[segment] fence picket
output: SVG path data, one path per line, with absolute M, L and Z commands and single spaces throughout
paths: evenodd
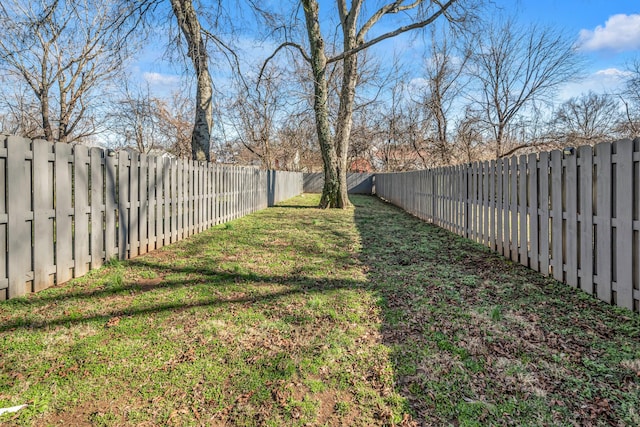
M 613 143 L 616 152 L 615 171 L 616 205 L 615 218 L 615 250 L 614 257 L 615 263 L 616 305 L 632 310 L 634 306 L 633 291 L 633 176 L 633 142 L 627 139 Z
M 55 271 L 54 256 L 54 223 L 55 213 L 54 209 L 53 164 L 50 160 L 52 156 L 53 144 L 43 140 L 34 140 L 33 145 L 33 170 L 34 226 L 34 257 L 33 262 L 34 266 L 34 282 L 33 291 L 39 291 L 54 284 L 52 275 Z
M 539 155 L 538 163 L 539 189 L 539 208 L 538 212 L 540 216 L 539 221 L 539 258 L 540 266 L 539 270 L 543 275 L 548 276 L 550 272 L 550 235 L 549 190 L 550 186 L 549 177 L 549 157 L 548 153 L 544 152 Z
M 89 198 L 88 194 L 89 190 L 89 152 L 87 147 L 80 145 L 76 145 L 73 150 L 74 154 L 73 181 L 74 189 L 73 193 L 74 197 L 73 205 L 74 209 L 73 234 L 74 248 L 74 276 L 79 277 L 85 274 L 89 271 L 90 264 L 89 243 Z
M 510 214 L 509 205 L 510 201 L 509 184 L 510 183 L 509 176 L 509 159 L 503 159 L 503 173 L 502 177 L 503 185 L 503 250 L 502 255 L 508 258 L 510 257 L 510 253 L 511 237 L 509 225 L 510 219 Z
M 527 170 L 527 158 L 525 155 L 521 155 L 519 159 L 518 182 L 518 197 L 519 219 L 518 225 L 519 235 L 520 263 L 525 266 L 529 266 L 529 250 L 528 245 L 529 241 L 528 230 L 528 223 L 527 212 L 528 208 L 527 204 L 528 202 L 527 187 L 528 183 Z
M 564 248 L 566 267 L 566 282 L 572 287 L 577 287 L 578 283 L 578 241 L 577 216 L 578 212 L 577 199 L 578 183 L 577 176 L 577 163 L 575 153 L 565 157 L 564 180 L 565 215 Z
M 118 255 L 118 250 L 117 246 L 118 242 L 117 215 L 117 202 L 119 198 L 117 193 L 118 191 L 116 174 L 118 169 L 118 158 L 110 151 L 105 157 L 105 170 L 104 182 L 105 194 L 105 223 L 104 238 L 105 260 L 110 260 Z
M 496 218 L 496 251 L 501 254 L 503 253 L 503 247 L 504 243 L 503 238 L 503 227 L 502 223 L 503 219 L 503 191 L 502 168 L 503 162 L 501 158 L 496 161 L 496 172 L 495 176 L 496 186 L 496 193 L 495 198 L 496 210 L 495 214 Z
M 104 165 L 103 150 L 94 147 L 89 150 L 90 157 L 91 195 L 90 199 L 91 201 L 90 210 L 91 222 L 90 245 L 91 260 L 90 269 L 98 268 L 103 265 L 105 254 L 104 246 L 105 230 L 104 224 L 105 222 L 104 215 L 105 207 L 103 195 L 105 191 L 104 174 Z
M 533 153 L 528 156 L 527 168 L 528 172 L 528 240 L 525 236 L 525 241 L 529 240 L 529 267 L 536 271 L 540 271 L 539 256 L 539 232 L 538 195 L 540 190 L 538 186 L 538 162 L 536 153 Z
M 510 259 L 514 262 L 518 262 L 518 255 L 519 251 L 518 242 L 519 229 L 518 224 L 518 167 L 517 157 L 515 156 L 511 158 L 510 171 L 510 203 L 509 207 L 511 215 L 510 221 L 511 241 L 511 247 Z
M 596 238 L 596 287 L 597 297 L 604 301 L 611 303 L 612 299 L 612 270 L 611 253 L 612 255 L 611 240 L 612 231 L 611 224 L 612 198 L 612 181 L 611 144 L 605 143 L 601 143 L 596 146 L 596 216 L 594 219 L 596 226 Z
M 589 294 L 593 294 L 593 266 L 594 262 L 593 251 L 593 152 L 591 146 L 583 146 L 578 149 L 579 175 L 579 191 L 577 192 L 579 197 L 579 231 L 578 235 L 580 240 L 579 265 L 580 277 L 580 288 Z
M 7 147 L 8 143 L 8 137 L 4 135 L 0 135 L 0 251 L 6 255 L 8 252 L 8 226 L 7 185 L 10 181 L 7 176 L 8 151 Z M 9 298 L 8 293 L 9 293 L 8 262 L 7 256 L 0 256 L 0 302 Z
M 156 249 L 157 233 L 157 221 L 156 223 L 158 206 L 156 192 L 157 192 L 158 164 L 159 157 L 148 156 L 147 160 L 148 166 L 148 206 L 147 210 L 148 214 L 148 229 L 147 227 L 148 250 L 152 251 Z
M 162 222 L 163 230 L 163 246 L 167 246 L 171 243 L 176 241 L 177 231 L 176 219 L 175 214 L 176 210 L 175 203 L 175 188 L 173 184 L 176 179 L 176 170 L 174 164 L 175 162 L 168 158 L 163 159 L 163 177 L 162 181 L 163 193 L 163 218 Z
M 139 159 L 139 188 L 138 192 L 139 208 L 139 224 L 138 228 L 139 232 L 139 247 L 138 251 L 140 255 L 147 253 L 149 244 L 149 227 L 148 223 L 149 219 L 149 189 L 148 158 L 146 154 L 140 154 Z
M 140 217 L 139 188 L 140 184 L 139 153 L 131 153 L 130 156 L 129 179 L 129 204 L 128 221 L 127 226 L 129 230 L 128 244 L 129 250 L 128 258 L 132 258 L 139 255 L 140 241 L 140 232 L 139 228 L 140 222 Z
M 556 150 L 551 153 L 551 194 L 552 222 L 551 233 L 552 255 L 551 261 L 553 272 L 553 277 L 559 281 L 563 281 L 563 223 L 562 190 L 562 153 Z
M 173 198 L 172 210 L 176 223 L 176 228 L 174 232 L 176 236 L 176 241 L 183 240 L 185 223 L 184 218 L 184 209 L 183 211 L 184 203 L 184 165 L 179 162 L 172 162 L 172 166 L 175 171 L 175 180 L 172 184 L 172 191 L 175 190 L 175 195 Z M 173 210 L 175 206 L 175 212 Z
M 129 198 L 130 180 L 129 152 L 125 151 L 121 151 L 118 155 L 118 228 L 118 254 L 120 259 L 128 259 L 129 229 L 129 214 L 130 202 Z
M 489 246 L 492 251 L 497 251 L 496 226 L 497 203 L 496 194 L 497 194 L 496 187 L 496 160 L 491 160 L 489 164 L 488 176 L 489 190 L 488 197 L 489 209 L 488 213 L 489 217 Z
M 26 276 L 30 269 L 30 245 L 24 244 L 31 241 L 31 228 L 27 221 L 27 214 L 30 210 L 29 198 L 24 195 L 30 193 L 28 171 L 25 159 L 29 150 L 29 145 L 27 140 L 17 137 L 7 137 L 7 176 L 14 180 L 11 185 L 7 186 L 8 238 L 8 250 L 11 255 L 8 261 L 8 297 L 12 298 L 24 295 L 32 290 L 26 288 Z M 71 229 L 69 225 L 69 238 Z
M 71 152 L 71 146 L 64 143 L 55 143 L 55 211 L 56 218 L 55 222 L 56 238 L 56 280 L 59 284 L 72 279 L 73 257 L 72 222 L 72 200 L 70 191 L 71 185 L 70 163 L 73 159 Z M 11 251 L 12 257 L 16 257 L 15 252 Z M 10 175 L 14 180 L 16 175 Z M 23 160 L 19 162 L 22 167 Z M 12 227 L 10 222 L 9 227 Z

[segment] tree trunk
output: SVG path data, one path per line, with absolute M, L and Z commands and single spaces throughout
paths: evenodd
M 496 159 L 497 159 L 501 158 L 502 154 L 502 146 L 504 134 L 504 127 L 502 123 L 498 124 L 498 128 L 496 136 Z
M 320 208 L 348 207 L 348 198 L 346 198 L 347 205 L 345 205 L 345 198 L 341 197 L 342 192 L 346 197 L 346 190 L 341 192 L 340 171 L 335 142 L 331 133 L 329 120 L 328 89 L 326 74 L 327 61 L 325 51 L 324 40 L 321 33 L 318 15 L 318 3 L 314 0 L 302 0 L 306 21 L 311 53 L 311 63 L 314 80 L 314 108 L 318 138 L 323 159 L 325 180 L 320 203 Z M 346 185 L 346 170 L 343 178 Z
M 173 12 L 184 35 L 188 46 L 188 55 L 191 59 L 195 69 L 197 78 L 196 111 L 191 143 L 193 160 L 203 160 L 210 161 L 210 140 L 213 123 L 212 113 L 213 109 L 212 100 L 213 93 L 212 82 L 208 67 L 208 55 L 201 32 L 201 28 L 192 0 L 171 0 Z
M 344 58 L 343 63 L 343 77 L 341 87 L 339 107 L 336 126 L 336 149 L 338 156 L 338 173 L 339 185 L 337 190 L 338 204 L 339 207 L 346 207 L 351 206 L 348 196 L 348 191 L 346 175 L 348 167 L 348 151 L 352 126 L 353 110 L 357 80 L 357 54 L 353 54 Z M 345 19 L 343 31 L 344 33 L 343 39 L 344 51 L 348 51 L 356 47 L 356 31 L 355 14 L 349 14 Z
M 50 119 L 49 114 L 49 100 L 48 93 L 44 93 L 44 91 L 42 91 L 39 96 L 41 112 L 42 124 L 44 135 L 45 140 L 50 142 L 54 142 L 54 137 Z

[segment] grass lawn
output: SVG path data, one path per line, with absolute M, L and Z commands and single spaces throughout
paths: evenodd
M 0 408 L 27 403 L 29 407 L 0 417 L 2 425 L 204 425 L 328 426 L 416 425 L 640 425 L 640 316 L 608 305 L 490 253 L 482 247 L 420 221 L 372 197 L 352 197 L 355 210 L 317 210 L 318 196 L 306 194 L 274 207 L 214 228 L 197 236 L 127 262 L 114 262 L 70 283 L 29 296 L 0 303 Z

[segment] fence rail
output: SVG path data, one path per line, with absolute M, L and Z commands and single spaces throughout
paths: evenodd
M 0 258 L 0 300 L 16 297 L 79 277 L 114 257 L 126 259 L 157 249 L 202 231 L 211 226 L 237 218 L 302 193 L 303 178 L 301 173 L 269 171 L 150 156 L 122 151 L 112 156 L 102 149 L 7 136 L 0 136 L 0 250 L 6 255 Z
M 376 195 L 419 217 L 486 246 L 512 260 L 578 288 L 607 302 L 638 312 L 640 303 L 640 139 L 581 147 L 572 152 L 557 151 L 416 172 L 376 174 Z

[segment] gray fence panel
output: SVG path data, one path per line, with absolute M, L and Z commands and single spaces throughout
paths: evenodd
M 145 253 L 204 230 L 208 227 L 267 207 L 267 172 L 233 166 L 212 165 L 199 162 L 166 159 L 122 151 L 115 153 L 93 148 L 6 136 L 0 138 L 0 249 L 8 255 L 0 258 L 0 301 L 68 281 L 102 265 L 114 255 L 124 260 Z M 303 177 L 301 173 L 273 171 L 271 183 L 276 190 L 273 196 L 276 203 L 302 193 Z
M 636 311 L 640 311 L 640 139 L 598 144 L 595 148 L 581 147 L 575 152 L 556 151 L 487 162 L 416 172 L 375 174 L 376 195 L 440 226 L 483 244 L 511 259 L 575 287 L 606 301 Z
M 369 195 L 374 193 L 374 173 L 347 173 L 347 186 L 349 194 L 367 194 Z M 324 185 L 324 173 L 304 173 L 303 191 L 306 193 L 321 193 Z

